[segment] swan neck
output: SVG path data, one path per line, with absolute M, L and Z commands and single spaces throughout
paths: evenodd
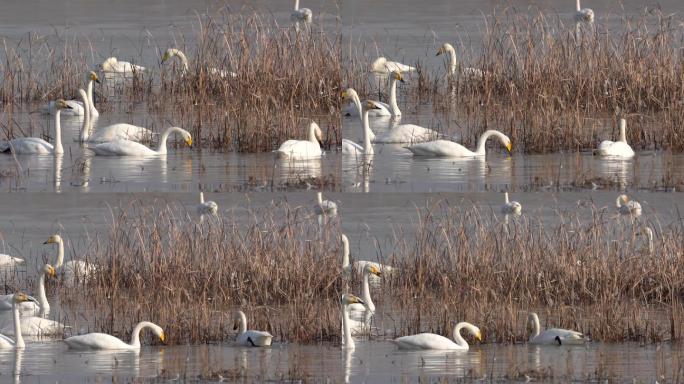
M 61 128 L 60 124 L 61 116 L 61 111 L 62 110 L 58 109 L 55 114 L 55 137 L 54 154 L 63 154 L 64 150 L 62 145 L 61 134 Z
M 55 264 L 55 268 L 59 268 L 63 265 L 64 259 L 64 246 L 63 241 L 61 238 L 58 242 L 58 250 L 57 259 Z
M 624 121 L 621 121 L 619 126 L 620 130 L 619 141 L 626 143 L 627 143 L 626 136 L 626 125 Z
M 90 80 L 88 84 L 87 91 L 88 101 L 87 106 L 88 104 L 88 108 L 85 108 L 86 104 L 85 102 L 84 105 L 84 109 L 91 113 L 88 116 L 93 118 L 99 115 L 99 113 L 96 108 L 94 104 L 93 89 L 93 85 L 94 81 Z
M 363 121 L 363 112 L 361 103 L 360 98 L 359 98 L 357 93 L 355 91 L 352 95 L 352 99 L 356 107 L 358 114 L 361 119 L 362 123 Z
M 540 324 L 538 316 L 536 313 L 534 313 L 530 316 L 532 317 L 533 327 L 533 331 L 531 336 L 530 339 L 537 337 L 540 333 Z
M 200 192 L 200 202 L 202 205 L 205 201 L 204 200 L 203 192 Z
M 89 132 L 91 116 L 91 111 L 89 97 L 87 93 L 83 99 L 83 94 L 81 94 L 84 107 L 84 120 L 82 125 L 81 136 L 81 142 L 86 142 L 89 137 Z M 92 85 L 92 80 L 88 87 L 90 92 Z
M 246 332 L 247 328 L 247 322 L 246 315 L 244 314 L 245 313 L 241 311 L 237 314 L 239 314 L 239 334 L 242 334 Z
M 349 266 L 350 265 L 349 254 L 349 246 L 348 239 L 344 238 L 342 239 L 343 245 L 343 254 L 342 267 L 345 268 Z
M 576 11 L 580 11 L 581 7 L 580 2 L 580 0 L 576 0 Z
M 371 138 L 372 132 L 370 128 L 369 121 L 369 110 L 365 110 L 363 114 L 363 129 L 364 147 L 364 151 L 365 155 L 373 155 L 374 151 L 373 147 L 371 143 Z
M 401 112 L 397 104 L 397 96 L 396 87 L 397 80 L 393 78 L 392 77 L 390 84 L 390 106 L 392 115 L 395 116 L 401 115 Z
M 180 132 L 180 130 L 179 129 L 175 127 L 171 127 L 166 130 L 163 134 L 161 138 L 158 146 L 157 153 L 163 155 L 167 154 L 167 141 L 169 137 L 172 132 Z
M 317 139 L 316 136 L 316 131 L 315 126 L 314 124 L 310 124 L 309 128 L 308 137 L 308 141 L 313 142 L 311 143 L 319 144 Z
M 479 155 L 484 155 L 486 151 L 486 143 L 488 139 L 492 136 L 497 136 L 500 134 L 496 131 L 492 130 L 489 130 L 483 133 L 478 141 L 476 152 Z
M 299 0 L 295 0 L 295 4 L 294 9 L 295 11 L 299 10 Z
M 187 58 L 183 52 L 177 49 L 176 54 L 180 59 L 182 63 L 183 67 L 183 74 L 187 73 L 189 70 L 189 63 Z
M 151 327 L 152 323 L 144 321 L 139 323 L 138 323 L 135 327 L 132 332 L 130 345 L 134 347 L 140 347 L 140 334 L 142 330 L 143 329 L 147 327 Z
M 12 307 L 13 313 L 15 340 L 15 347 L 19 349 L 20 348 L 25 348 L 25 343 L 21 331 L 20 316 L 16 301 L 15 302 L 14 297 L 12 297 L 13 302 Z
M 465 327 L 465 323 L 459 323 L 454 327 L 453 332 L 453 336 L 455 343 L 461 347 L 467 348 L 469 347 L 467 342 L 462 336 L 460 333 L 461 329 Z
M 449 57 L 449 70 L 452 75 L 456 73 L 457 63 L 457 59 L 455 49 L 451 46 L 447 46 L 447 50 Z
M 371 311 L 375 311 L 375 307 L 370 294 L 369 279 L 369 272 L 366 270 L 364 270 L 363 277 L 363 281 L 362 294 L 364 302 L 366 303 L 366 307 Z
M 509 199 L 508 192 L 505 192 L 505 203 L 507 204 L 509 203 Z
M 619 208 L 622 206 L 622 195 L 621 195 L 617 197 L 616 202 L 616 207 Z
M 342 307 L 342 311 L 343 333 L 344 333 L 343 338 L 343 344 L 345 348 L 354 348 L 355 344 L 353 339 L 351 335 L 349 323 L 349 316 L 347 307 L 343 302 Z
M 323 202 L 322 198 L 322 194 L 321 192 L 317 192 L 317 202 L 320 206 Z
M 47 299 L 45 288 L 45 273 L 42 273 L 38 280 L 38 298 L 40 309 L 40 314 L 46 314 L 50 308 L 49 303 Z

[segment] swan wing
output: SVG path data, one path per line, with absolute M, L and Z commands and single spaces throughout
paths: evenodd
M 447 157 L 472 157 L 477 155 L 460 144 L 445 140 L 437 140 L 428 142 L 415 144 L 407 147 L 415 156 L 424 156 Z
M 409 143 L 424 142 L 436 137 L 437 135 L 436 131 L 412 124 L 402 124 L 404 125 L 399 125 L 382 134 L 376 135 L 374 142 L 377 143 Z
M 3 152 L 11 151 L 16 154 L 52 154 L 54 149 L 53 145 L 40 138 L 30 138 L 22 138 L 14 139 L 1 146 Z
M 117 124 L 113 124 L 99 129 L 87 140 L 90 142 L 107 142 L 119 139 L 124 140 L 140 141 L 151 136 L 152 132 L 146 128 L 124 123 L 119 123 Z
M 64 330 L 64 325 L 56 321 L 35 316 L 21 317 L 21 331 L 24 336 L 50 336 L 63 334 Z M 0 333 L 8 335 L 14 336 L 14 328 L 13 319 L 9 319 L 0 325 Z
M 111 335 L 100 333 L 91 333 L 83 335 L 75 336 L 64 339 L 63 341 L 70 349 L 79 350 L 101 350 L 124 349 L 136 349 L 136 348 Z
M 269 332 L 253 330 L 248 330 L 243 333 L 239 335 L 236 341 L 238 345 L 247 346 L 253 346 L 258 347 L 271 345 L 273 336 Z
M 614 142 L 606 140 L 600 143 L 598 148 L 597 153 L 602 156 L 617 157 L 629 158 L 634 156 L 634 152 L 629 144 L 620 141 Z
M 0 334 L 0 349 L 9 349 L 14 348 L 15 343 L 13 339 L 2 334 Z
M 322 153 L 320 146 L 307 140 L 288 140 L 282 144 L 276 152 L 279 158 L 298 160 L 307 159 L 319 158 Z
M 416 335 L 406 336 L 395 339 L 393 341 L 398 347 L 400 349 L 416 349 L 420 350 L 431 349 L 447 349 L 452 350 L 456 349 L 465 350 L 469 348 L 460 346 L 444 336 L 430 333 L 422 333 Z
M 579 344 L 586 342 L 584 335 L 578 332 L 572 330 L 552 328 L 543 331 L 537 336 L 530 340 L 530 344 L 547 345 Z
M 416 70 L 416 68 L 402 63 L 392 61 L 388 61 L 384 64 L 388 72 L 398 71 L 401 72 L 411 72 Z
M 98 144 L 90 148 L 96 155 L 105 156 L 145 156 L 158 155 L 158 153 L 142 144 L 129 140 L 122 140 L 120 139 L 109 142 Z
M 342 154 L 345 155 L 360 155 L 364 153 L 364 148 L 360 145 L 350 140 L 346 139 L 342 139 Z

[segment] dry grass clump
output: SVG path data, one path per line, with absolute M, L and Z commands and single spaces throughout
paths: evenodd
M 473 208 L 463 209 L 437 203 L 418 213 L 420 219 L 415 236 L 398 230 L 395 250 L 379 259 L 400 268 L 400 272 L 385 280 L 374 296 L 380 321 L 372 336 L 381 338 L 424 331 L 450 334 L 452 322 L 466 320 L 481 326 L 488 342 L 512 342 L 525 340 L 527 311 L 539 311 L 543 325 L 575 328 L 600 341 L 638 340 L 646 342 L 681 338 L 684 312 L 684 278 L 681 227 L 654 227 L 656 235 L 653 254 L 641 245 L 641 224 L 632 225 L 596 209 L 587 220 L 575 214 L 559 214 L 554 225 L 547 225 L 527 216 L 506 225 L 490 214 Z M 63 286 L 59 294 L 68 309 L 90 314 L 84 324 L 72 324 L 76 330 L 85 328 L 125 335 L 137 321 L 146 319 L 159 323 L 167 332 L 171 343 L 194 343 L 233 339 L 231 311 L 239 307 L 246 311 L 252 328 L 269 330 L 280 340 L 299 342 L 337 340 L 340 331 L 338 299 L 345 286 L 340 274 L 341 255 L 335 221 L 321 229 L 307 208 L 278 204 L 249 212 L 249 222 L 239 224 L 228 218 L 207 220 L 200 226 L 171 206 L 156 210 L 152 205 L 135 204 L 117 211 L 108 238 L 98 243 L 89 258 L 105 266 L 102 273 L 75 296 L 72 289 Z M 353 281 L 352 292 L 360 292 L 360 287 Z

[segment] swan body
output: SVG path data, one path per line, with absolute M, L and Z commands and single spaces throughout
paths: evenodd
M 364 152 L 364 148 L 360 145 L 348 139 L 342 139 L 342 145 L 341 147 L 343 156 L 344 155 L 349 155 L 358 156 L 363 154 Z
M 45 264 L 42 272 L 38 278 L 38 300 L 30 296 L 28 301 L 21 302 L 17 305 L 17 309 L 23 314 L 28 312 L 34 315 L 40 313 L 45 314 L 49 312 L 50 308 L 49 302 L 48 302 L 45 290 L 45 277 L 49 276 L 53 278 L 56 276 L 55 268 L 48 264 Z M 0 295 L 0 311 L 8 310 L 12 310 L 14 306 L 14 295 Z
M 607 140 L 601 142 L 597 150 L 597 154 L 601 156 L 621 158 L 631 158 L 636 154 L 626 140 L 626 120 L 621 118 L 619 124 L 620 130 L 620 135 L 618 141 L 615 142 Z
M 380 268 L 370 264 L 365 266 L 363 270 L 363 278 L 362 297 L 364 304 L 358 303 L 349 304 L 348 308 L 352 311 L 363 311 L 367 310 L 375 313 L 375 306 L 373 302 L 370 294 L 370 290 L 369 277 L 371 274 L 379 277 L 381 275 Z
M 580 0 L 576 0 L 576 6 L 575 21 L 579 23 L 580 22 L 585 22 L 590 23 L 594 22 L 595 15 L 593 10 L 588 8 L 584 8 L 582 9 L 580 4 Z
M 245 314 L 241 311 L 236 311 L 234 314 L 234 329 L 238 330 L 238 335 L 235 342 L 239 345 L 244 346 L 262 347 L 271 345 L 273 336 L 269 332 L 254 330 L 247 330 L 247 323 Z
M 540 331 L 540 326 L 539 319 L 536 313 L 533 312 L 529 314 L 528 321 L 532 322 L 533 328 L 533 332 L 529 339 L 529 344 L 544 345 L 554 345 L 577 344 L 582 344 L 586 342 L 586 338 L 580 332 L 564 329 L 558 329 L 556 328 Z
M 57 110 L 54 115 L 55 117 L 55 145 L 53 145 L 40 138 L 19 138 L 10 140 L 7 142 L 0 143 L 0 152 L 10 152 L 16 154 L 63 154 L 64 152 L 61 139 L 61 124 L 60 126 L 61 111 L 71 109 L 71 106 L 65 101 L 60 99 L 55 102 Z
M 501 208 L 501 212 L 504 214 L 508 214 L 521 215 L 522 211 L 522 206 L 519 202 L 515 201 L 509 201 L 509 199 L 508 192 L 505 192 L 505 202 L 504 204 Z
M 460 322 L 454 328 L 453 333 L 454 341 L 440 335 L 429 333 L 424 333 L 408 336 L 399 337 L 393 340 L 399 349 L 412 350 L 469 350 L 469 345 L 460 334 L 460 330 L 464 328 L 470 332 L 477 340 L 482 340 L 481 333 L 478 327 L 466 322 Z
M 384 57 L 378 57 L 371 65 L 372 72 L 383 74 L 388 74 L 392 72 L 397 71 L 401 73 L 408 72 L 412 72 L 416 70 L 416 68 L 411 66 L 400 63 L 399 62 L 389 61 Z
M 343 247 L 343 253 L 342 268 L 343 272 L 347 275 L 351 275 L 352 271 L 356 271 L 363 278 L 363 272 L 367 267 L 371 266 L 379 270 L 383 274 L 388 275 L 395 271 L 393 267 L 375 262 L 369 261 L 356 261 L 350 264 L 349 253 L 349 242 L 348 238 L 345 234 L 341 234 L 341 239 Z M 372 274 L 368 276 L 371 277 L 377 276 L 376 274 Z
M 342 347 L 351 349 L 356 347 L 355 345 L 350 327 L 351 325 L 351 321 L 349 317 L 349 313 L 348 306 L 352 304 L 364 304 L 363 300 L 351 294 L 343 294 L 341 300 L 342 333 L 341 342 Z
M 309 23 L 312 22 L 313 13 L 310 9 L 306 8 L 299 8 L 299 0 L 295 0 L 295 4 L 294 9 L 291 14 L 291 20 L 295 22 L 305 22 Z
M 323 200 L 322 192 L 317 192 L 317 202 L 314 206 L 314 211 L 317 215 L 321 215 L 334 216 L 337 214 L 337 206 L 335 202 L 328 200 Z
M 358 156 L 365 155 L 374 155 L 374 150 L 371 141 L 375 136 L 370 128 L 369 121 L 369 112 L 378 108 L 375 103 L 371 101 L 366 101 L 363 109 L 362 128 L 364 143 L 364 148 L 350 140 L 344 139 L 342 141 L 342 155 L 349 155 Z
M 277 156 L 282 159 L 301 160 L 320 158 L 322 154 L 319 142 L 322 136 L 322 133 L 319 126 L 314 121 L 309 125 L 308 140 L 287 140 L 275 151 Z
M 449 74 L 453 76 L 457 73 L 458 63 L 455 49 L 452 45 L 448 43 L 444 43 L 439 49 L 436 54 L 437 57 L 442 54 L 446 54 L 448 58 L 449 70 Z M 477 68 L 467 67 L 461 69 L 461 74 L 468 79 L 472 79 L 472 80 L 485 78 L 486 72 Z
M 119 140 L 141 141 L 150 138 L 153 132 L 146 128 L 125 123 L 119 123 L 100 128 L 92 135 L 85 140 L 92 143 L 101 143 Z
M 140 72 L 145 71 L 145 67 L 137 65 L 131 64 L 130 62 L 120 61 L 115 57 L 109 57 L 100 65 L 102 70 L 103 71 L 108 73 L 131 74 L 135 72 Z
M 205 203 L 203 192 L 200 192 L 200 203 L 197 207 L 197 213 L 200 215 L 216 215 L 218 211 L 218 204 L 213 201 L 206 201 Z
M 70 108 L 62 111 L 62 116 L 85 116 L 85 110 L 88 109 L 91 116 L 98 117 L 99 113 L 94 105 L 93 96 L 93 82 L 101 83 L 96 73 L 91 70 L 88 75 L 89 80 L 87 87 L 87 99 L 82 101 L 70 100 L 66 101 Z M 55 114 L 59 109 L 56 101 L 49 101 L 46 111 L 50 114 Z
M 185 54 L 181 50 L 174 48 L 167 49 L 162 57 L 162 64 L 163 64 L 173 57 L 178 57 L 183 65 L 182 75 L 185 76 L 189 71 L 189 62 Z M 236 78 L 238 74 L 234 72 L 216 68 L 208 68 L 207 70 L 209 74 L 223 78 L 230 77 Z
M 33 299 L 29 296 L 22 293 L 17 293 L 12 296 L 12 301 L 13 321 L 15 340 L 12 339 L 0 333 L 0 349 L 20 349 L 25 348 L 25 343 L 22 336 L 21 323 L 18 306 Z
M 127 343 L 116 337 L 108 334 L 100 333 L 92 333 L 70 337 L 62 340 L 70 349 L 77 350 L 139 350 L 141 346 L 140 343 L 140 331 L 145 328 L 150 328 L 159 338 L 163 343 L 166 339 L 162 328 L 155 324 L 150 322 L 143 321 L 137 324 L 133 330 L 130 343 Z
M 58 252 L 55 264 L 55 268 L 62 277 L 62 280 L 65 285 L 71 286 L 75 284 L 78 280 L 83 281 L 91 277 L 98 269 L 98 265 L 81 260 L 74 260 L 64 263 L 64 242 L 60 235 L 51 235 L 44 244 L 58 244 Z
M 25 260 L 23 259 L 4 254 L 0 254 L 0 268 L 10 268 L 25 264 Z
M 20 327 L 20 333 L 26 336 L 57 336 L 63 334 L 65 326 L 59 322 L 41 317 L 37 316 L 28 316 L 26 317 L 22 317 Z M 13 336 L 16 336 L 16 332 L 13 326 L 9 324 L 3 323 L 0 326 L 0 333 Z
M 436 131 L 413 124 L 403 124 L 394 127 L 388 131 L 375 136 L 374 143 L 381 143 L 385 144 L 398 143 L 418 143 L 427 141 L 435 138 L 438 134 Z
M 140 143 L 130 140 L 118 139 L 113 141 L 102 143 L 90 148 L 96 155 L 103 156 L 148 156 L 167 155 L 167 149 L 166 143 L 171 133 L 179 133 L 188 145 L 192 147 L 192 138 L 189 132 L 181 128 L 175 127 L 169 127 L 164 133 L 161 138 L 158 148 L 154 150 Z
M 632 200 L 626 195 L 619 195 L 616 201 L 616 206 L 618 210 L 621 215 L 629 215 L 635 217 L 639 217 L 642 213 L 642 209 L 640 203 L 636 201 Z
M 84 106 L 82 102 L 74 100 L 66 100 L 66 102 L 69 107 L 68 109 L 63 111 L 62 114 L 64 116 L 84 116 Z M 57 106 L 56 101 L 48 101 L 47 112 L 53 116 L 59 109 Z
M 491 137 L 496 137 L 507 149 L 510 152 L 513 147 L 509 138 L 501 132 L 494 130 L 488 130 L 482 134 L 478 142 L 477 148 L 475 152 L 471 151 L 460 144 L 445 140 L 438 140 L 415 144 L 407 147 L 415 156 L 451 157 L 476 157 L 485 156 L 486 152 L 486 141 Z

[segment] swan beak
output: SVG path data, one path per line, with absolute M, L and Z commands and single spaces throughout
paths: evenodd
M 171 57 L 170 56 L 169 51 L 165 52 L 162 58 L 162 64 Z
M 347 92 L 345 89 L 344 92 L 343 90 L 340 94 L 340 96 L 342 99 L 346 99 L 348 97 Z
M 50 267 L 48 270 L 48 275 L 53 278 L 57 277 L 56 276 L 56 272 L 54 268 L 55 267 Z
M 378 268 L 374 267 L 372 267 L 370 272 L 375 275 L 377 276 L 381 276 L 381 272 Z
M 435 56 L 438 56 L 442 54 L 443 53 L 443 49 L 441 48 L 439 48 Z
M 478 341 L 482 341 L 482 335 L 480 331 L 478 329 L 478 331 L 475 336 L 475 337 Z
M 192 138 L 189 138 L 185 140 L 188 146 L 192 147 L 192 142 L 193 144 Z
M 50 244 L 54 243 L 53 238 L 51 237 L 42 244 Z
M 512 143 L 509 141 L 506 145 L 506 147 L 509 153 L 510 151 L 511 153 L 512 147 Z
M 160 333 L 159 337 L 162 343 L 164 343 L 166 341 L 166 337 L 164 333 L 165 332 L 161 332 L 161 335 Z

